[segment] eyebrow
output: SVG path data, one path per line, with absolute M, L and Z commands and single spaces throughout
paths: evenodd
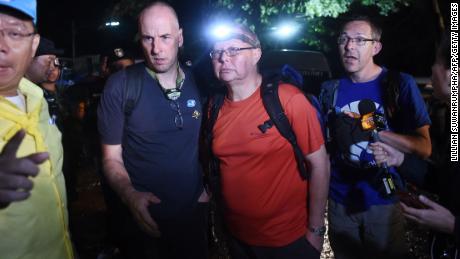
M 9 20 L 3 21 L 4 25 L 11 26 L 19 27 L 23 29 L 27 29 L 27 27 L 25 23 L 21 21 Z

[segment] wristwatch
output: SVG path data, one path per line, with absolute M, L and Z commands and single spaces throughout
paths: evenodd
M 308 229 L 311 232 L 315 235 L 320 237 L 324 236 L 324 235 L 326 231 L 326 227 L 325 226 L 317 227 L 313 227 L 309 226 Z

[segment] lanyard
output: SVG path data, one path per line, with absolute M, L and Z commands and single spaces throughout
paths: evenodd
M 167 89 L 162 86 L 155 72 L 150 69 L 150 68 L 146 67 L 147 71 L 158 83 L 158 84 L 162 90 L 168 100 L 172 100 L 174 101 L 178 99 L 180 97 L 181 93 L 181 89 L 185 80 L 185 75 L 181 69 L 180 68 L 179 64 L 177 64 L 177 71 L 176 86 L 175 88 Z

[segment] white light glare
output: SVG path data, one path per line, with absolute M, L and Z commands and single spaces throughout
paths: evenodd
M 211 30 L 211 36 L 218 39 L 222 39 L 228 36 L 231 32 L 231 27 L 227 25 L 223 24 L 221 24 L 214 26 Z
M 105 26 L 116 27 L 114 26 L 119 26 L 120 23 L 115 21 L 113 22 L 107 22 L 106 21 Z
M 299 29 L 297 24 L 291 23 L 286 23 L 274 28 L 275 32 L 275 34 L 278 38 L 283 39 L 289 38 L 293 36 L 298 30 Z

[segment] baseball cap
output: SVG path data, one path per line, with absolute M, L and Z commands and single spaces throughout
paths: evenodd
M 37 16 L 36 13 L 36 0 L 0 0 L 0 6 L 5 6 L 18 11 L 28 16 L 33 19 L 33 22 L 36 23 Z
M 39 44 L 35 55 L 36 57 L 44 55 L 54 55 L 59 56 L 65 53 L 63 49 L 58 49 L 55 47 L 55 43 L 52 41 L 41 36 Z

